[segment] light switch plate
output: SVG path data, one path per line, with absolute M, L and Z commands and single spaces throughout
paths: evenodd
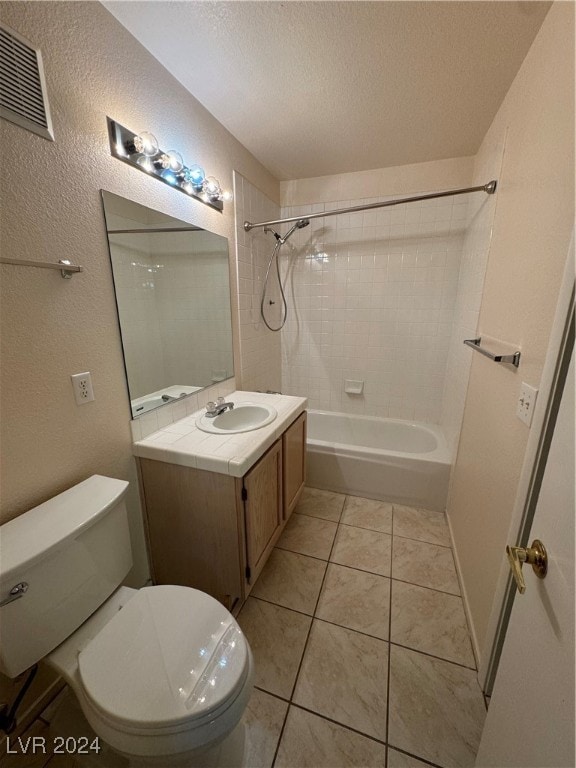
M 518 418 L 530 427 L 536 402 L 538 391 L 539 390 L 523 382 L 522 383 L 518 400 L 516 414 Z

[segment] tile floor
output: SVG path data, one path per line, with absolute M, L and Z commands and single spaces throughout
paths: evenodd
M 238 618 L 252 648 L 256 663 L 256 688 L 247 723 L 257 724 L 259 739 L 249 736 L 253 748 L 251 768 L 376 768 L 416 768 L 427 765 L 455 768 L 473 766 L 485 715 L 485 704 L 480 691 L 445 519 L 440 513 L 306 488 L 298 506 Z
M 423 768 L 430 765 L 445 768 L 473 767 L 485 715 L 484 700 L 479 687 L 444 514 L 307 488 L 298 506 L 238 618 L 252 648 L 256 664 L 255 689 L 246 713 L 248 768 Z M 19 755 L 2 763 L 7 768 L 71 768 L 73 762 L 62 756 L 39 755 L 32 761 Z M 51 705 L 24 735 L 48 735 L 48 724 L 56 706 Z

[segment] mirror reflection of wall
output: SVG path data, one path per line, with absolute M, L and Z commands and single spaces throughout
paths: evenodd
M 228 244 L 225 238 L 104 191 L 103 198 L 132 415 L 136 416 L 233 375 L 233 358 L 228 257 Z

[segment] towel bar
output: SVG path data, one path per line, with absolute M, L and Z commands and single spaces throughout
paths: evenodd
M 464 344 L 479 352 L 493 361 L 499 363 L 505 363 L 510 364 L 517 368 L 519 364 L 521 353 L 517 351 L 511 354 L 494 354 L 481 347 L 481 337 L 464 340 Z

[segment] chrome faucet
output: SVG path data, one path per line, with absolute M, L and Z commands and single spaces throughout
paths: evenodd
M 219 415 L 223 413 L 228 409 L 232 410 L 234 407 L 234 402 L 225 402 L 224 397 L 218 397 L 216 402 L 210 400 L 206 405 L 206 418 L 214 418 Z

